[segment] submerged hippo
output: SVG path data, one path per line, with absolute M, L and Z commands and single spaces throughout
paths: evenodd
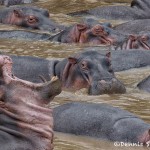
M 49 40 L 51 41 L 55 41 L 65 43 L 88 43 L 96 45 L 100 44 L 105 45 L 114 45 L 114 46 L 118 45 L 124 41 L 129 36 L 126 34 L 124 34 L 117 31 L 113 29 L 111 24 L 107 22 L 105 23 L 99 23 L 98 20 L 92 19 L 85 19 L 87 20 L 83 20 L 82 23 L 73 25 L 73 26 L 67 28 L 58 34 L 50 37 Z
M 34 57 L 16 56 L 11 56 L 14 62 L 14 66 L 13 69 L 17 76 L 23 79 L 28 80 L 34 82 L 40 82 L 39 74 L 40 75 L 44 77 L 44 78 L 48 80 L 49 78 L 49 74 L 52 76 L 58 76 L 58 77 L 62 82 L 63 89 L 64 88 L 66 88 L 70 90 L 78 90 L 82 88 L 87 88 L 89 94 L 94 95 L 108 93 L 108 94 L 115 93 L 123 93 L 127 92 L 123 84 L 117 79 L 116 78 L 113 71 L 111 67 L 111 63 L 109 54 L 101 54 L 97 51 L 87 51 L 85 52 L 79 53 L 62 60 L 63 61 L 53 60 L 49 61 L 51 60 L 42 59 Z
M 139 89 L 150 93 L 150 75 L 144 79 L 139 83 L 138 84 L 137 86 Z
M 77 135 L 81 135 L 94 137 L 104 139 L 106 140 L 117 141 L 135 143 L 141 143 L 141 145 L 143 145 L 150 146 L 149 144 L 150 140 L 150 124 L 147 123 L 142 120 L 133 114 L 121 109 L 107 105 L 108 104 L 98 104 L 82 102 L 75 102 L 71 103 L 65 104 L 55 108 L 54 109 L 53 118 L 54 116 L 54 130 L 60 132 L 69 133 Z
M 46 83 L 42 84 L 37 84 L 23 80 L 18 78 L 12 74 L 12 60 L 7 56 L 1 55 L 0 58 L 0 138 L 1 150 L 53 150 L 53 123 L 52 110 L 44 106 L 47 104 L 57 95 L 61 92 L 61 85 L 60 81 L 56 78 L 54 78 Z
M 19 26 L 27 28 L 36 29 L 51 31 L 52 32 L 56 30 L 57 29 L 61 29 L 62 26 L 59 25 L 55 23 L 49 18 L 49 14 L 48 10 L 32 6 L 11 6 L 13 7 L 5 8 L 1 9 L 0 12 L 0 23 L 6 24 L 10 24 Z
M 26 4 L 31 3 L 34 1 L 32 0 L 0 0 L 0 5 L 4 5 L 8 7 L 8 6 L 22 4 Z
M 131 3 L 131 7 L 129 6 L 121 6 L 123 5 L 117 6 L 103 6 L 94 8 L 89 10 L 85 10 L 77 12 L 71 13 L 68 15 L 76 16 L 74 15 L 81 16 L 94 16 L 100 18 L 110 19 L 117 20 L 115 19 L 128 20 L 142 19 L 146 19 L 150 18 L 150 14 L 149 16 L 150 10 L 149 11 L 150 5 L 150 1 L 148 0 L 133 0 Z

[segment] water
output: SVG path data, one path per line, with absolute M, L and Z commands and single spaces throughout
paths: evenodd
M 84 89 L 76 92 L 72 92 L 64 91 L 58 96 L 54 100 L 51 104 L 51 107 L 55 107 L 70 101 L 84 101 L 96 103 L 107 103 L 114 106 L 127 110 L 137 115 L 145 121 L 150 123 L 150 110 L 149 112 L 150 104 L 150 94 L 140 91 L 136 87 L 137 83 L 144 78 L 150 74 L 150 68 L 141 68 L 139 69 L 134 69 L 127 71 L 116 73 L 116 75 L 120 80 L 124 82 L 127 88 L 127 93 L 125 94 L 104 95 L 96 96 L 90 96 L 86 94 L 86 90 Z M 78 52 L 82 51 L 83 48 L 89 45 L 71 44 L 63 44 L 48 42 L 38 41 L 38 42 L 18 40 L 4 40 L 0 39 L 0 47 L 1 51 L 11 54 L 36 56 L 49 59 L 52 58 L 63 58 Z M 122 4 L 129 5 L 130 0 L 60 0 L 41 0 L 34 4 L 41 7 L 49 9 L 51 17 L 57 22 L 68 26 L 75 23 L 79 22 L 80 18 L 69 17 L 65 14 L 73 11 L 87 9 L 97 6 L 101 5 L 118 4 Z M 55 150 L 110 150 L 108 149 L 115 150 L 127 150 L 125 149 L 131 150 L 136 148 L 134 147 L 115 147 L 114 143 L 87 137 L 83 137 L 59 133 L 55 133 Z M 0 30 L 7 29 L 11 30 L 17 28 L 4 25 L 0 25 Z M 118 21 L 112 20 L 112 23 L 115 25 L 123 21 Z M 136 147 L 137 150 L 143 150 L 146 148 L 140 147 Z M 103 21 L 108 21 L 106 20 L 100 20 Z

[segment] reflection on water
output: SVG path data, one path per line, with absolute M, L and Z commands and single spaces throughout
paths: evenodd
M 54 100 L 51 105 L 53 108 L 61 104 L 72 101 L 84 101 L 96 103 L 107 103 L 113 106 L 119 107 L 134 113 L 146 121 L 150 123 L 150 110 L 149 112 L 150 104 L 150 94 L 139 91 L 136 87 L 137 83 L 144 78 L 150 74 L 150 68 L 141 68 L 139 69 L 134 69 L 127 71 L 121 72 L 116 74 L 119 79 L 124 82 L 127 87 L 127 93 L 125 94 L 104 95 L 96 96 L 90 96 L 86 94 L 86 90 L 84 89 L 76 92 L 72 92 L 64 91 L 58 96 Z M 4 40 L 0 39 L 0 47 L 1 51 L 11 54 L 36 56 L 46 58 L 48 59 L 53 58 L 63 58 L 83 50 L 81 49 L 86 45 L 70 44 L 64 44 L 54 43 L 46 41 L 38 41 L 30 42 L 32 41 L 14 40 Z M 79 10 L 90 8 L 100 5 L 106 5 L 111 3 L 112 1 L 117 3 L 124 2 L 128 4 L 132 0 L 60 0 L 62 1 L 56 0 L 41 0 L 36 4 L 44 8 L 48 8 L 52 14 L 51 17 L 58 22 L 66 25 L 70 25 L 78 22 L 81 20 L 71 17 L 67 16 L 66 13 L 74 11 Z M 109 150 L 107 149 L 116 150 L 135 149 L 134 147 L 115 147 L 113 143 L 95 139 L 91 138 L 69 135 L 56 133 L 55 138 L 55 150 Z M 0 29 L 11 29 L 15 27 L 1 26 L 0 25 Z M 140 147 L 136 147 L 137 150 L 144 149 Z M 116 24 L 120 22 L 113 21 L 113 24 Z

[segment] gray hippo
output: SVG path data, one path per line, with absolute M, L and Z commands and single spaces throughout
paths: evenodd
M 48 10 L 32 6 L 12 6 L 8 8 L 4 8 L 0 9 L 0 23 L 6 24 L 10 24 L 27 28 L 36 29 L 45 30 L 53 32 L 57 29 L 59 29 L 64 28 L 53 21 L 49 18 L 49 14 Z
M 118 93 L 125 93 L 126 91 L 125 86 L 115 77 L 111 64 L 110 56 L 109 53 L 105 54 L 102 54 L 97 51 L 85 51 L 69 57 L 65 59 L 61 60 L 47 60 L 45 59 L 27 56 L 11 56 L 12 59 L 14 63 L 13 70 L 17 76 L 23 79 L 34 82 L 40 82 L 40 80 L 39 75 L 47 80 L 49 80 L 49 75 L 52 76 L 58 76 L 58 77 L 62 82 L 62 87 L 69 90 L 78 90 L 82 88 L 87 88 L 90 95 L 95 95 L 109 93 L 107 94 Z
M 0 58 L 0 138 L 1 150 L 53 150 L 53 121 L 52 110 L 46 106 L 53 98 L 61 92 L 61 82 L 55 76 L 52 80 L 45 83 L 40 83 L 36 84 L 31 82 L 20 79 L 13 75 L 12 70 L 12 61 L 9 56 L 1 55 Z
M 135 115 L 127 111 L 105 104 L 98 104 L 83 102 L 71 102 L 73 103 L 68 103 L 54 108 L 53 116 L 55 121 L 54 122 L 54 130 L 60 132 L 73 134 L 78 135 L 88 136 L 102 139 L 106 140 L 122 142 L 129 143 L 138 143 L 142 146 L 144 145 L 149 146 L 150 140 L 150 124 L 147 123 L 142 120 Z
M 89 10 L 85 10 L 77 12 L 69 13 L 69 15 L 76 16 L 93 16 L 103 19 L 101 18 L 110 19 L 117 20 L 115 19 L 127 20 L 144 19 L 149 19 L 150 17 L 149 12 L 150 14 L 150 1 L 148 0 L 134 0 L 131 2 L 131 6 L 122 6 L 124 5 L 116 6 L 103 6 L 94 8 Z

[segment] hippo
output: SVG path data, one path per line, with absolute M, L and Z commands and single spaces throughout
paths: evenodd
M 112 44 L 114 40 L 113 38 L 109 37 L 109 30 L 106 29 L 104 25 L 97 24 L 92 26 L 93 25 L 86 24 L 80 23 L 82 24 L 76 24 L 72 26 L 67 28 L 61 32 L 56 35 L 50 37 L 49 40 L 51 41 L 55 41 L 65 43 L 84 43 L 97 44 L 101 44 L 105 45 Z
M 6 150 L 53 150 L 53 121 L 52 110 L 45 106 L 57 95 L 61 92 L 61 83 L 56 76 L 50 81 L 45 82 L 47 83 L 37 83 L 37 84 L 17 78 L 12 72 L 12 62 L 11 58 L 5 55 L 1 55 L 0 58 L 0 116 L 0 139 L 1 149 Z
M 134 20 L 124 23 L 118 25 L 113 27 L 113 29 L 121 33 L 132 34 L 137 34 L 137 35 L 141 32 L 150 32 L 150 24 L 149 26 L 150 22 L 150 19 L 140 19 L 138 20 Z
M 0 5 L 6 5 L 4 6 L 8 7 L 12 5 L 25 4 L 31 3 L 34 1 L 32 0 L 0 0 Z
M 101 139 L 128 143 L 138 143 L 142 146 L 144 145 L 149 146 L 150 138 L 150 124 L 147 123 L 142 120 L 135 115 L 129 112 L 116 107 L 111 106 L 107 104 L 98 104 L 83 102 L 72 102 L 57 107 L 53 109 L 54 125 L 54 130 L 60 132 L 73 134 L 77 135 L 88 136 Z
M 85 10 L 77 12 L 70 13 L 67 15 L 76 16 L 94 16 L 99 18 L 104 19 L 104 18 L 108 20 L 108 19 L 115 20 L 119 19 L 122 20 L 127 20 L 144 19 L 149 19 L 150 17 L 149 12 L 150 5 L 150 1 L 148 0 L 134 0 L 131 2 L 131 6 L 122 6 L 124 5 L 116 6 L 103 6 L 94 8 L 89 10 Z
M 54 22 L 49 18 L 49 14 L 48 10 L 32 6 L 12 6 L 10 7 L 1 9 L 0 12 L 0 23 L 7 24 L 9 24 L 23 27 L 33 29 L 46 30 L 51 32 L 55 32 L 57 29 L 60 30 L 63 28 L 63 27 Z
M 45 78 L 47 80 L 49 79 L 49 75 L 52 76 L 58 76 L 58 78 L 62 81 L 62 85 L 63 89 L 67 89 L 73 91 L 79 90 L 83 88 L 87 88 L 89 96 L 90 95 L 108 94 L 119 93 L 125 93 L 126 91 L 125 87 L 122 82 L 118 80 L 115 76 L 113 71 L 111 67 L 111 62 L 109 53 L 105 54 L 101 54 L 97 51 L 85 51 L 69 57 L 65 59 L 61 60 L 48 60 L 40 58 L 33 57 L 27 56 L 10 56 L 12 59 L 14 63 L 13 71 L 15 72 L 18 77 L 29 81 L 35 82 L 40 82 L 40 77 L 41 79 Z
M 137 86 L 139 89 L 150 93 L 150 75 L 144 79 L 140 82 L 139 82 Z

